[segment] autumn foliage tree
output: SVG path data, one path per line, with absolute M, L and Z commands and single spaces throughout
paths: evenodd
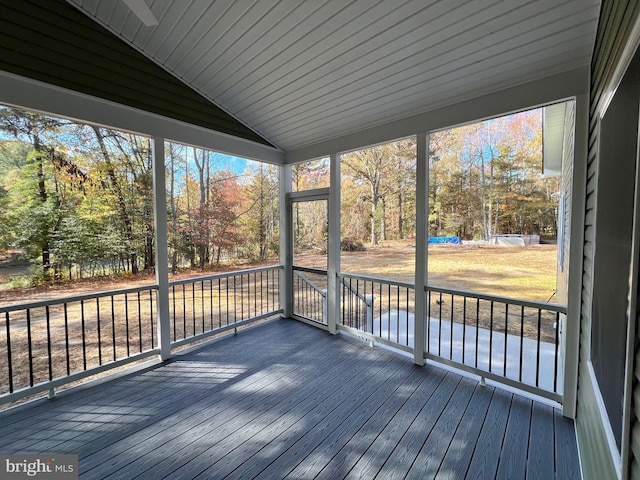
M 552 236 L 557 234 L 556 216 L 557 200 L 555 196 L 559 188 L 558 177 L 542 178 L 542 130 L 540 110 L 535 110 L 432 134 L 430 146 L 430 188 L 429 209 L 430 235 L 457 235 L 467 239 L 490 239 L 493 234 L 544 234 Z

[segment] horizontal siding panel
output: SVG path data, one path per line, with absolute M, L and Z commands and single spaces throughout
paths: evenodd
M 584 266 L 585 270 L 588 269 L 590 270 L 588 271 L 593 271 L 593 259 L 589 257 L 592 255 L 588 256 L 585 255 L 584 260 Z
M 593 161 L 594 166 L 589 169 L 589 173 L 593 174 L 588 177 L 587 188 L 588 195 L 593 199 L 595 206 L 595 199 L 596 197 L 595 192 L 597 184 L 597 176 L 596 174 L 597 170 L 597 166 L 595 166 L 596 161 Z M 593 208 L 592 204 L 589 208 Z
M 586 206 L 587 211 L 590 211 L 595 209 L 596 205 L 596 197 L 595 193 L 592 189 L 587 195 L 585 204 Z M 586 225 L 593 225 L 593 223 L 589 223 Z
M 610 81 L 628 37 L 630 29 L 638 15 L 638 1 L 603 0 L 591 69 L 591 91 L 586 194 L 585 229 L 582 302 L 581 311 L 580 368 L 579 376 L 577 429 L 585 478 L 615 478 L 613 471 L 607 473 L 599 469 L 599 462 L 611 463 L 608 453 L 608 444 L 602 430 L 602 422 L 595 400 L 594 387 L 588 374 L 586 364 L 590 357 L 591 301 L 590 294 L 592 290 L 593 249 L 596 233 L 594 227 L 596 220 L 595 212 L 597 195 L 598 133 L 598 118 L 596 110 L 602 96 Z M 639 474 L 637 456 L 640 452 L 638 436 L 639 431 L 634 424 L 632 431 L 632 439 L 622 439 L 631 442 L 631 456 L 629 468 L 632 478 L 636 478 Z M 635 384 L 634 389 L 634 410 L 640 413 L 640 389 Z M 637 359 L 634 374 L 640 374 Z
M 611 65 L 615 66 L 616 56 L 615 46 L 620 40 L 620 28 L 627 2 L 623 1 L 619 2 L 606 2 L 605 0 L 601 22 L 604 20 L 604 24 L 600 23 L 604 34 L 596 45 L 592 70 L 592 85 L 594 96 L 594 100 L 599 98 L 602 92 L 603 86 L 607 79 L 607 71 L 611 72 Z
M 584 250 L 584 259 L 587 260 L 593 261 L 593 250 L 589 249 L 588 250 Z
M 634 12 L 639 7 L 636 1 L 625 2 L 621 1 L 616 3 L 616 8 L 614 20 L 614 27 L 617 27 L 617 31 L 611 31 L 611 33 L 607 38 L 608 42 L 603 47 L 603 57 L 606 53 L 610 60 L 597 65 L 593 75 L 593 88 L 599 98 L 603 92 L 611 78 L 616 67 L 629 34 L 631 28 L 635 19 Z
M 636 426 L 635 424 L 631 433 L 631 444 L 632 462 L 631 467 L 632 477 L 633 479 L 633 471 L 638 468 L 638 463 L 637 459 L 640 458 L 640 429 L 637 424 L 637 418 L 636 421 Z
M 151 105 L 168 109 L 187 107 L 192 118 L 202 118 L 203 122 L 207 117 L 225 120 L 225 114 L 219 110 L 213 114 L 209 112 L 210 108 L 193 98 L 180 93 L 178 86 L 159 82 L 151 79 L 140 70 L 124 67 L 107 79 L 99 75 L 104 72 L 101 67 L 104 58 L 92 54 L 84 48 L 65 47 L 68 55 L 56 59 L 56 64 L 51 64 L 51 58 L 56 58 L 56 51 L 48 48 L 45 35 L 35 33 L 22 34 L 6 29 L 0 36 L 4 48 L 11 51 L 4 51 L 2 62 L 19 66 L 27 56 L 23 52 L 28 51 L 29 63 L 48 64 L 45 75 L 60 79 L 72 77 L 77 89 L 87 84 L 96 86 L 95 90 L 100 89 L 103 97 L 112 95 L 122 98 L 139 99 Z M 88 61 L 80 60 L 88 57 Z M 23 39 L 29 37 L 28 41 Z
M 151 112 L 264 144 L 269 145 L 265 140 L 212 103 L 185 85 L 62 0 L 49 1 L 35 0 L 20 2 L 0 0 L 3 15 L 0 20 L 0 69 L 48 83 Z
M 588 247 L 593 249 L 593 246 L 590 244 L 595 241 L 595 227 L 592 225 L 586 225 L 584 234 L 585 238 L 586 239 L 584 248 L 586 249 Z M 589 244 L 586 243 L 589 242 Z
M 61 42 L 60 48 L 66 48 L 76 45 L 81 48 L 92 51 L 95 56 L 107 58 L 111 62 L 123 67 L 132 67 L 145 73 L 148 77 L 160 82 L 183 86 L 177 79 L 167 76 L 165 71 L 159 67 L 151 69 L 146 58 L 130 46 L 116 39 L 110 32 L 99 27 L 72 8 L 57 8 L 56 1 L 44 3 L 37 3 L 42 12 L 36 16 L 32 7 L 28 7 L 28 2 L 14 2 L 12 10 L 5 10 L 5 20 L 22 25 L 35 32 L 56 30 L 57 40 Z

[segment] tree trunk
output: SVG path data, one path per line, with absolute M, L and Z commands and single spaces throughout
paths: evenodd
M 44 205 L 48 198 L 45 182 L 45 175 L 42 154 L 42 148 L 37 132 L 33 138 L 33 143 L 34 149 L 37 153 L 37 160 L 38 194 L 41 204 Z M 48 234 L 43 236 L 44 240 L 42 246 L 41 251 L 43 270 L 45 274 L 51 269 Z
M 371 216 L 370 229 L 371 227 L 371 241 L 372 245 L 377 245 L 378 243 L 378 239 L 376 234 L 376 230 L 375 219 L 378 201 L 377 197 L 373 197 L 371 205 L 372 205 Z
M 171 265 L 171 272 L 176 275 L 177 272 L 178 248 L 177 218 L 177 214 L 175 194 L 175 160 L 171 142 L 169 144 L 169 155 L 171 168 L 170 169 L 170 197 L 171 219 L 172 246 Z
M 133 224 L 127 209 L 126 204 L 119 181 L 112 163 L 110 154 L 104 141 L 104 137 L 98 127 L 93 126 L 92 128 L 95 132 L 96 138 L 107 167 L 107 172 L 112 185 L 113 190 L 115 194 L 120 216 L 125 228 L 125 232 L 128 242 L 130 265 L 131 271 L 134 275 L 138 274 L 137 258 L 137 254 L 134 247 L 135 236 L 133 230 Z
M 402 210 L 403 206 L 402 185 L 401 185 L 398 192 L 398 238 L 400 239 L 404 239 L 403 230 L 403 212 Z

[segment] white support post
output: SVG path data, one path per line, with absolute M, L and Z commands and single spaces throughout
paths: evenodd
M 340 211 L 341 194 L 340 189 L 340 155 L 336 154 L 330 154 L 330 189 L 328 205 L 328 230 L 329 234 L 328 243 L 328 263 L 327 268 L 328 282 L 327 301 L 328 315 L 327 319 L 329 332 L 333 334 L 337 333 L 337 325 L 340 312 L 340 292 L 338 274 L 340 270 L 340 226 L 341 222 Z
M 415 307 L 414 330 L 414 363 L 420 366 L 424 365 L 426 307 L 425 287 L 427 284 L 427 263 L 428 219 L 428 143 L 429 139 L 427 133 L 418 133 L 417 140 L 416 191 L 416 236 L 415 265 Z
M 160 348 L 160 357 L 163 361 L 171 358 L 170 333 L 169 305 L 168 266 L 168 245 L 166 192 L 165 169 L 164 138 L 154 136 L 152 145 L 153 165 L 154 220 L 155 234 L 155 261 L 156 281 L 158 285 L 157 300 L 157 322 L 158 340 Z
M 292 169 L 291 165 L 281 165 L 279 168 L 279 232 L 280 264 L 284 266 L 284 271 L 281 272 L 279 286 L 279 294 L 280 306 L 283 310 L 282 317 L 287 318 L 292 317 L 293 305 L 292 293 L 293 269 L 293 262 L 292 220 L 287 194 L 292 191 Z
M 577 394 L 579 359 L 581 303 L 582 285 L 582 269 L 584 238 L 585 187 L 587 180 L 587 160 L 589 120 L 589 102 L 587 93 L 576 97 L 574 152 L 571 204 L 571 213 L 568 288 L 567 314 L 562 332 L 564 355 L 563 401 L 563 415 L 570 418 L 575 418 L 577 405 Z

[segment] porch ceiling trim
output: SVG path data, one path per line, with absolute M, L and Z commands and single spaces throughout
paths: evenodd
M 6 72 L 0 70 L 0 103 L 21 107 L 84 122 L 92 123 L 150 136 L 162 137 L 169 140 L 205 148 L 240 157 L 276 164 L 283 164 L 284 154 L 281 150 L 251 141 L 145 111 L 42 82 Z
M 290 164 L 327 156 L 332 153 L 339 153 L 404 138 L 422 132 L 434 131 L 540 106 L 588 93 L 589 85 L 589 67 L 583 67 L 509 88 L 420 114 L 412 116 L 374 127 L 286 152 L 285 163 Z

